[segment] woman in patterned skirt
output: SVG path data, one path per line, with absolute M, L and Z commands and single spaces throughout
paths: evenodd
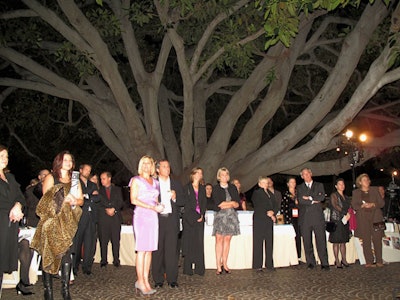
M 216 238 L 216 244 L 215 248 L 216 256 L 217 275 L 221 275 L 223 270 L 226 274 L 230 274 L 230 270 L 227 265 L 227 261 L 229 253 L 231 239 L 233 235 L 239 235 L 240 231 L 238 215 L 235 209 L 239 206 L 240 197 L 237 189 L 234 185 L 229 183 L 230 176 L 229 175 L 229 171 L 225 168 L 220 168 L 217 173 L 217 180 L 220 182 L 213 187 L 212 196 L 216 208 L 216 212 L 214 220 L 213 234 Z

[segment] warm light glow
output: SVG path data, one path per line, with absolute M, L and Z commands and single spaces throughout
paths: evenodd
M 340 147 L 337 147 L 336 150 L 338 152 L 340 152 L 341 148 L 340 150 Z
M 384 170 L 385 169 L 381 168 L 380 171 L 383 172 Z
M 351 139 L 353 136 L 353 131 L 349 130 L 348 129 L 345 133 L 345 135 L 347 139 Z
M 362 133 L 359 137 L 359 139 L 361 142 L 365 142 L 367 139 L 367 135 L 363 133 L 363 135 Z
M 398 172 L 397 171 L 393 171 L 392 175 L 395 176 L 399 175 L 398 174 Z

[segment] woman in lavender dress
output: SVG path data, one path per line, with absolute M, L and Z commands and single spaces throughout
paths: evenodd
M 137 280 L 135 283 L 136 290 L 140 290 L 143 295 L 154 294 L 156 290 L 152 289 L 149 282 L 149 273 L 153 251 L 157 250 L 158 240 L 158 213 L 163 210 L 163 205 L 158 205 L 159 183 L 153 176 L 155 175 L 155 161 L 149 156 L 144 156 L 139 160 L 138 173 L 139 175 L 132 178 L 130 184 L 131 188 L 130 193 L 131 203 L 136 206 L 134 212 L 133 221 L 133 225 L 135 237 L 137 255 L 136 256 L 136 264 Z

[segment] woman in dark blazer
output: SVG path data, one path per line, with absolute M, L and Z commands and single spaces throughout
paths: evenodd
M 351 204 L 356 213 L 357 227 L 355 231 L 355 236 L 363 240 L 362 245 L 367 267 L 383 267 L 382 250 L 382 238 L 384 234 L 384 230 L 374 229 L 374 223 L 383 222 L 383 215 L 381 209 L 385 204 L 384 200 L 380 195 L 378 187 L 370 186 L 371 181 L 368 175 L 364 173 L 358 176 L 356 180 L 357 189 L 353 191 Z M 376 265 L 373 264 L 374 260 L 371 245 L 371 239 L 374 247 Z
M 184 207 L 183 222 L 183 244 L 184 266 L 183 273 L 187 275 L 193 275 L 193 273 L 200 275 L 204 275 L 205 271 L 204 254 L 204 216 L 206 209 L 207 202 L 205 188 L 201 183 L 203 176 L 203 172 L 201 168 L 193 168 L 190 175 L 190 182 L 184 188 L 186 199 Z M 194 270 L 191 268 L 194 263 Z
M 25 199 L 15 178 L 7 169 L 8 161 L 8 149 L 0 144 L 0 297 L 3 273 L 10 273 L 18 269 L 18 223 L 23 217 L 22 207 L 25 205 Z
M 263 265 L 263 247 L 265 243 L 265 260 L 266 268 L 270 270 L 274 270 L 273 257 L 273 225 L 276 219 L 274 214 L 272 196 L 268 190 L 268 177 L 260 176 L 258 182 L 260 188 L 255 191 L 252 196 L 252 201 L 254 209 L 253 218 L 253 268 L 261 272 Z

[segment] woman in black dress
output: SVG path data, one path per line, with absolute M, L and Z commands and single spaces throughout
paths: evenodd
M 298 203 L 296 187 L 297 183 L 295 177 L 290 176 L 287 180 L 287 184 L 288 190 L 283 194 L 281 206 L 281 213 L 284 217 L 284 224 L 292 224 L 295 230 L 296 234 L 295 241 L 296 239 L 296 247 L 297 253 L 299 260 L 301 257 L 301 237 L 298 219 Z
M 349 225 L 348 220 L 350 219 L 350 215 L 348 211 L 350 207 L 350 199 L 344 194 L 345 186 L 344 179 L 338 178 L 335 184 L 336 191 L 331 194 L 330 201 L 330 207 L 331 211 L 330 220 L 336 222 L 336 230 L 330 233 L 329 238 L 329 242 L 333 243 L 333 249 L 335 257 L 335 264 L 337 268 L 343 268 L 343 266 L 348 267 L 349 265 L 346 260 L 346 243 L 349 242 L 350 234 Z M 339 260 L 339 250 L 341 254 L 341 260 Z
M 203 177 L 203 172 L 201 168 L 195 168 L 191 170 L 190 178 L 190 182 L 185 186 L 184 190 L 186 197 L 184 208 L 183 221 L 183 244 L 184 264 L 183 273 L 187 275 L 193 275 L 193 273 L 200 275 L 204 275 L 205 271 L 204 252 L 204 216 L 207 204 L 205 187 L 200 183 Z M 192 267 L 194 264 L 194 270 Z
M 1 288 L 3 276 L 3 273 L 10 273 L 18 269 L 18 230 L 19 222 L 23 217 L 22 208 L 25 203 L 25 199 L 20 189 L 20 186 L 15 179 L 14 175 L 8 172 L 7 166 L 8 164 L 8 149 L 4 146 L 0 145 L 0 298 L 1 296 Z

